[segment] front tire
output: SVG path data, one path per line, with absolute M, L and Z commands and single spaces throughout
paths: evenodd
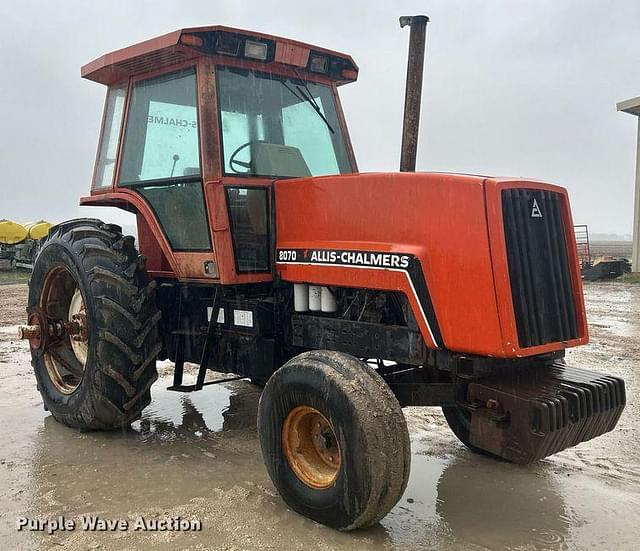
M 342 353 L 326 351 L 313 351 L 304 353 L 290 360 L 269 379 L 261 396 L 258 415 L 258 429 L 264 461 L 272 481 L 287 504 L 297 512 L 318 522 L 340 530 L 350 530 L 371 526 L 383 518 L 400 499 L 406 487 L 410 468 L 410 443 L 407 427 L 398 401 L 381 377 L 362 361 Z
M 460 406 L 442 406 L 443 414 L 447 423 L 454 434 L 470 451 L 488 457 L 499 460 L 506 461 L 506 460 L 498 456 L 480 448 L 472 444 L 470 439 L 471 417 L 471 413 Z
M 158 324 L 160 313 L 155 303 L 155 282 L 147 280 L 143 259 L 134 248 L 134 237 L 123 236 L 119 227 L 93 219 L 80 219 L 66 222 L 52 228 L 36 260 L 29 287 L 28 311 L 30 318 L 55 319 L 62 323 L 79 320 L 83 329 L 82 337 L 65 336 L 32 347 L 32 361 L 39 389 L 46 407 L 57 421 L 69 426 L 87 429 L 114 429 L 126 426 L 138 418 L 150 401 L 150 387 L 157 378 L 156 358 L 160 350 Z

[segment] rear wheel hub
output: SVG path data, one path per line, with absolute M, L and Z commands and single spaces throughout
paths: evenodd
M 88 355 L 88 326 L 85 305 L 79 286 L 69 270 L 60 266 L 51 269 L 46 275 L 39 301 L 40 311 L 37 315 L 39 330 L 39 338 L 30 340 L 32 347 L 36 344 L 42 350 L 44 362 L 50 379 L 59 391 L 65 394 L 72 394 L 79 386 L 83 377 Z

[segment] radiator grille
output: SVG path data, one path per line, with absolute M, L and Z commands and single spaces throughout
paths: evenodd
M 520 347 L 528 347 L 578 338 L 575 304 L 571 284 L 568 253 L 561 208 L 563 196 L 554 192 L 526 189 L 509 189 L 502 192 L 502 204 L 509 271 L 516 322 Z

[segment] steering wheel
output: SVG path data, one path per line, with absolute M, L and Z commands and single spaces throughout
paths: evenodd
M 250 146 L 254 144 L 263 141 L 261 140 L 251 140 L 239 146 L 231 155 L 229 161 L 229 165 L 231 169 L 234 173 L 243 174 L 247 174 L 252 172 L 253 167 L 253 163 L 251 160 L 247 162 L 236 159 L 236 157 L 241 151 Z M 236 165 L 243 168 L 248 170 L 240 170 L 236 169 Z

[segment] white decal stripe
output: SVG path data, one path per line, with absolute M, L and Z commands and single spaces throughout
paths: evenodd
M 435 338 L 424 311 L 420 300 L 417 294 L 412 281 L 407 271 L 403 269 L 397 269 L 381 267 L 362 266 L 339 264 L 330 264 L 306 262 L 295 262 L 277 261 L 276 264 L 295 265 L 304 265 L 316 267 L 337 267 L 372 270 L 380 270 L 403 273 L 406 277 L 419 308 L 421 315 L 429 333 L 429 335 L 435 347 L 440 347 Z

